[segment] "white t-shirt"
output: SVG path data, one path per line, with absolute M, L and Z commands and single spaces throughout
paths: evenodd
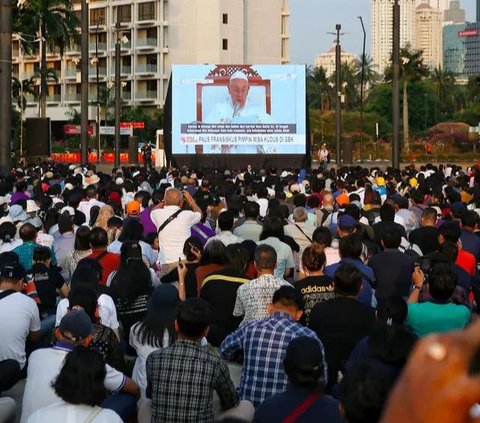
M 55 404 L 61 400 L 54 391 L 51 385 L 60 372 L 69 349 L 65 349 L 57 346 L 52 348 L 46 348 L 37 350 L 32 353 L 29 358 L 27 377 L 23 399 L 22 410 L 21 423 L 25 423 L 34 412 L 40 408 Z M 126 382 L 126 376 L 106 364 L 107 373 L 104 382 L 106 389 L 110 392 L 117 392 L 121 390 Z M 42 421 L 51 422 L 47 418 Z
M 161 264 L 176 263 L 179 258 L 184 258 L 183 251 L 184 242 L 191 236 L 191 227 L 200 221 L 202 217 L 202 213 L 184 210 L 163 229 L 158 236 L 160 248 L 157 262 Z M 179 210 L 179 206 L 166 206 L 161 209 L 156 209 L 151 212 L 151 218 L 157 229 L 172 215 Z
M 141 322 L 139 322 L 132 326 L 130 331 L 129 342 L 131 347 L 135 349 L 137 356 L 132 374 L 133 381 L 137 383 L 141 391 L 141 397 L 146 398 L 147 377 L 146 374 L 146 362 L 147 358 L 152 352 L 157 351 L 160 347 L 154 347 L 148 344 L 142 344 L 139 338 L 136 334 L 136 331 Z M 169 338 L 168 331 L 165 330 L 162 343 L 165 347 L 169 345 Z
M 78 405 L 70 404 L 62 401 L 37 410 L 33 413 L 28 420 L 28 423 L 42 423 L 46 422 L 53 423 L 82 423 L 86 422 L 88 418 L 96 412 L 96 408 L 86 405 Z M 118 414 L 111 410 L 107 409 L 101 409 L 98 414 L 96 414 L 91 423 L 122 423 L 123 421 Z
M 117 316 L 116 308 L 112 298 L 110 296 L 105 294 L 101 294 L 97 300 L 100 322 L 102 324 L 112 329 L 112 330 L 116 330 L 119 328 L 119 324 Z M 68 311 L 69 304 L 69 300 L 66 298 L 60 301 L 57 306 L 56 315 L 56 321 L 55 326 L 59 326 L 60 322 L 63 317 Z
M 19 239 L 14 239 L 10 241 L 12 242 L 1 242 L 0 245 L 0 254 L 2 253 L 11 251 L 18 246 L 22 245 L 23 244 L 23 240 Z
M 255 201 L 259 204 L 260 210 L 259 209 L 259 214 L 261 217 L 265 217 L 267 212 L 268 206 L 268 199 L 264 198 L 260 198 Z
M 39 311 L 35 301 L 22 293 L 16 292 L 0 300 L 0 361 L 8 359 L 13 359 L 19 362 L 21 369 L 25 366 L 26 361 L 25 344 L 27 338 L 30 332 L 35 332 L 41 330 L 40 322 Z
M 88 225 L 90 221 L 90 211 L 93 206 L 99 206 L 100 208 L 106 204 L 96 199 L 91 199 L 87 201 L 81 201 L 77 209 L 78 210 L 84 213 L 86 217 L 86 224 Z

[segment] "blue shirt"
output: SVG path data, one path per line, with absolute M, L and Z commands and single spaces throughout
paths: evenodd
M 221 356 L 225 359 L 230 361 L 238 357 L 243 351 L 243 366 L 240 384 L 238 390 L 241 398 L 251 401 L 256 407 L 272 395 L 286 391 L 287 386 L 287 377 L 283 368 L 283 363 L 287 347 L 290 341 L 300 336 L 307 336 L 317 339 L 321 347 L 323 357 L 325 356 L 323 345 L 313 331 L 297 323 L 289 314 L 282 312 L 275 312 L 263 320 L 246 322 L 224 340 L 220 347 Z M 324 381 L 327 377 L 327 365 L 324 359 Z
M 333 278 L 336 271 L 341 265 L 346 264 L 351 264 L 355 266 L 363 275 L 362 282 L 362 288 L 357 296 L 357 300 L 364 304 L 376 308 L 377 302 L 374 295 L 374 291 L 371 286 L 367 278 L 371 281 L 375 280 L 374 272 L 371 268 L 363 263 L 360 259 L 346 258 L 342 258 L 340 262 L 327 266 L 324 273 L 329 276 Z

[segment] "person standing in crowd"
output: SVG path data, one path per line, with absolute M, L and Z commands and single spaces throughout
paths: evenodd
M 436 227 L 437 219 L 437 212 L 434 208 L 428 207 L 423 210 L 421 218 L 421 226 L 412 231 L 409 236 L 409 241 L 414 244 L 418 245 L 424 255 L 430 254 L 438 250 L 439 245 L 438 240 L 438 231 Z
M 141 150 L 144 167 L 146 171 L 147 171 L 151 170 L 152 166 L 152 150 L 151 146 L 149 142 L 145 142 L 142 147 Z
M 318 162 L 320 171 L 325 171 L 330 161 L 330 153 L 325 143 L 322 143 L 319 150 L 318 149 L 317 158 Z

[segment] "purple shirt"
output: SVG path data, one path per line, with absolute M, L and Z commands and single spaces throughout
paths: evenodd
M 22 200 L 26 200 L 31 199 L 23 192 L 16 192 L 12 195 L 11 199 L 11 203 L 12 205 L 17 203 L 17 202 Z
M 156 226 L 153 222 L 151 218 L 152 207 L 149 207 L 145 209 L 140 213 L 140 220 L 143 226 L 143 232 L 144 238 L 148 233 L 155 232 L 156 234 L 157 230 Z

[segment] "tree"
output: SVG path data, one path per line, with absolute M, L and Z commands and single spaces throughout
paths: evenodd
M 333 93 L 333 89 L 329 84 L 329 80 L 327 76 L 326 71 L 323 67 L 313 67 L 309 66 L 307 69 L 307 98 L 309 107 L 322 110 L 322 111 L 329 110 Z
M 27 95 L 29 94 L 36 97 L 35 87 L 36 83 L 36 79 L 34 75 L 31 78 L 20 81 L 20 80 L 12 76 L 12 98 L 16 100 L 17 107 L 19 108 L 22 113 L 25 111 L 27 102 Z
M 358 81 L 361 81 L 362 71 L 362 62 L 364 65 L 364 81 L 365 87 L 369 88 L 374 86 L 381 80 L 379 73 L 375 70 L 375 66 L 372 57 L 367 55 L 363 56 L 363 54 L 357 61 L 356 67 L 357 69 L 357 77 Z
M 341 65 L 341 87 L 340 89 L 341 93 L 345 95 L 345 99 L 344 101 L 346 110 L 350 110 L 356 107 L 359 103 L 359 94 L 360 82 L 357 76 L 358 72 L 356 62 L 348 62 L 344 61 Z M 336 71 L 330 77 L 331 84 L 335 84 L 336 78 Z
M 53 52 L 58 52 L 62 55 L 66 48 L 74 44 L 78 39 L 78 31 L 79 21 L 74 12 L 71 0 L 29 0 L 14 21 L 21 28 L 15 28 L 16 31 L 29 35 L 34 38 L 28 42 L 22 41 L 23 48 L 29 53 L 34 50 L 32 41 L 37 35 L 41 44 L 40 87 L 40 117 L 46 117 L 47 83 L 48 75 L 46 55 L 48 49 Z
M 440 68 L 436 68 L 431 72 L 429 80 L 433 83 L 435 94 L 435 121 L 437 122 L 446 119 L 451 118 L 452 115 L 452 111 L 456 109 L 456 98 L 455 93 L 457 89 L 455 78 L 451 72 L 445 71 Z
M 423 61 L 423 51 L 414 49 L 409 45 L 400 49 L 400 55 L 401 59 L 400 74 L 403 91 L 403 128 L 404 148 L 408 153 L 409 149 L 409 139 L 410 135 L 409 130 L 409 118 L 408 95 L 408 85 L 413 82 L 421 80 L 429 75 L 429 70 Z M 392 80 L 393 72 L 391 64 L 385 71 L 385 78 L 388 82 Z

